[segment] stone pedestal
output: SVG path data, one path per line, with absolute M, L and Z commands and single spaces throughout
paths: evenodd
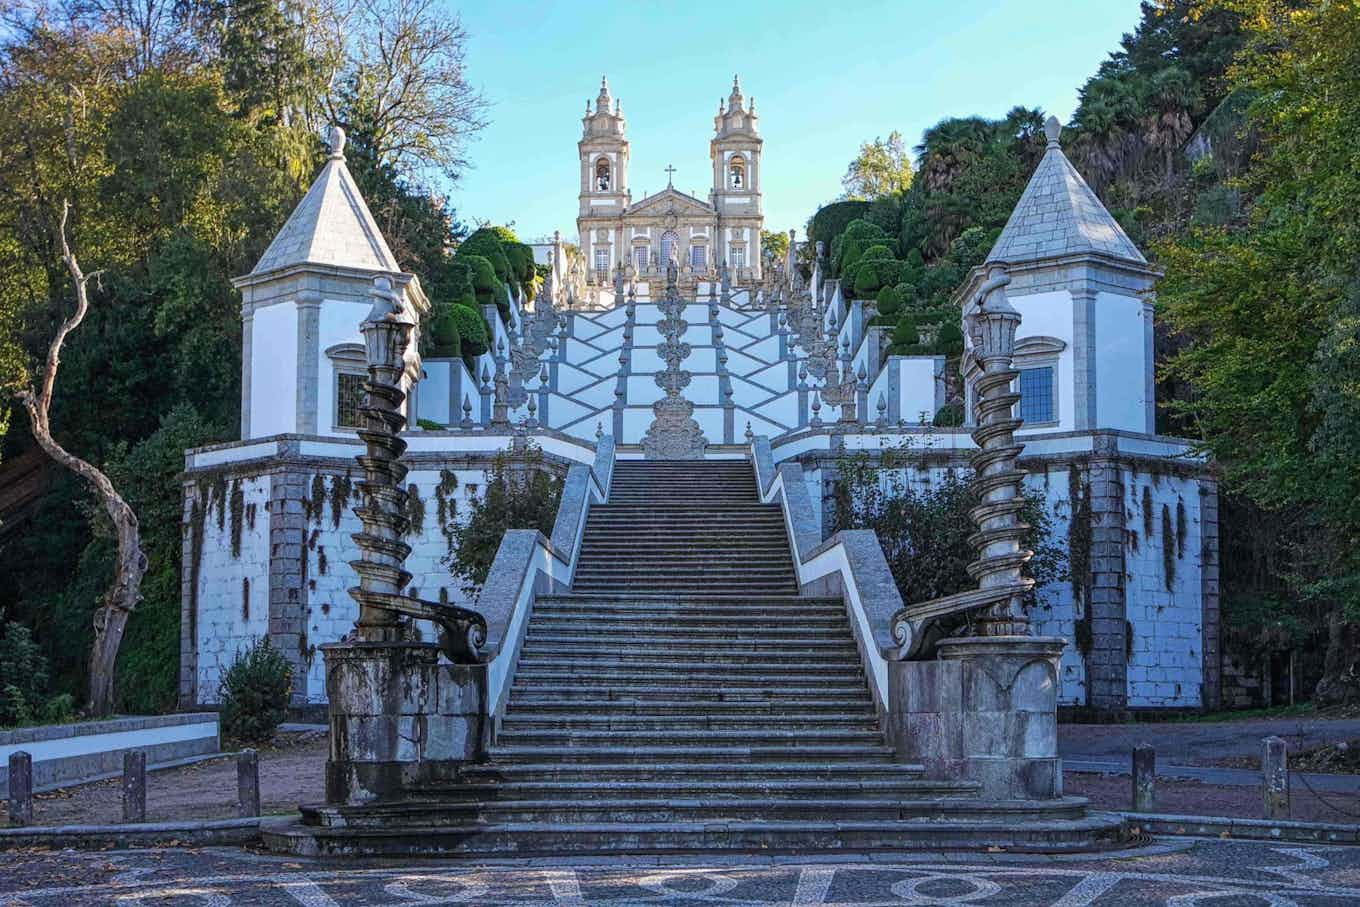
M 924 764 L 929 777 L 941 779 L 969 779 L 981 782 L 983 798 L 1043 800 L 1062 796 L 1061 763 L 1057 753 L 1056 716 L 1058 689 L 1058 661 L 1065 642 L 1059 638 L 1016 636 L 949 638 L 938 643 L 939 661 L 890 663 L 890 734 L 901 759 Z
M 326 802 L 334 807 L 398 798 L 410 783 L 451 778 L 461 764 L 483 760 L 489 736 L 486 666 L 440 663 L 438 647 L 431 643 L 378 643 L 356 642 L 323 646 L 329 702 L 330 750 L 326 768 Z

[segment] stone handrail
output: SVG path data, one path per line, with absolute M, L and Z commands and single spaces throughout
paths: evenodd
M 606 436 L 598 440 L 594 465 L 574 464 L 567 473 L 551 540 L 535 529 L 509 529 L 502 540 L 476 605 L 487 621 L 487 640 L 483 650 L 490 661 L 488 672 L 488 708 L 493 719 L 501 717 L 536 596 L 567 588 L 572 580 L 584 526 L 592 503 L 607 500 L 614 462 L 614 438 Z
M 900 648 L 893 636 L 893 620 L 903 609 L 902 599 L 873 530 L 842 530 L 822 543 L 818 517 L 804 480 L 801 464 L 786 461 L 775 470 L 768 438 L 760 435 L 752 440 L 752 457 L 761 501 L 780 503 L 793 549 L 796 574 L 801 588 L 807 591 L 842 596 L 878 709 L 886 715 L 889 708 L 888 661 L 900 658 Z

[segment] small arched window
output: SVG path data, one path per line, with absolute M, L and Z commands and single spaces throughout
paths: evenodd
M 746 183 L 746 167 L 744 159 L 739 156 L 731 158 L 729 169 L 729 182 L 731 188 L 744 188 Z
M 611 168 L 608 159 L 603 157 L 597 160 L 595 170 L 595 178 L 596 186 L 598 191 L 609 191 L 611 187 Z

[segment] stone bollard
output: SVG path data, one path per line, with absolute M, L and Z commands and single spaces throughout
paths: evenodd
M 1154 746 L 1141 744 L 1134 748 L 1132 756 L 1132 810 L 1136 812 L 1155 812 L 1156 759 Z
M 32 759 L 29 753 L 18 750 L 10 755 L 8 761 L 8 783 L 9 787 L 8 810 L 10 824 L 16 826 L 32 825 L 33 816 L 32 779 Z
M 1290 815 L 1290 784 L 1286 742 L 1281 737 L 1273 736 L 1263 740 L 1263 757 L 1262 761 L 1264 817 L 1268 819 L 1288 819 Z
M 237 761 L 238 793 L 238 811 L 241 818 L 258 817 L 261 813 L 258 752 L 252 749 L 247 749 L 239 753 Z
M 129 750 L 124 753 L 124 764 L 122 780 L 122 805 L 123 821 L 127 823 L 140 823 L 146 821 L 146 753 L 141 750 Z

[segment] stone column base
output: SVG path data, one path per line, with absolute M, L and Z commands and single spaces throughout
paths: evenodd
M 889 733 L 901 759 L 924 764 L 928 776 L 937 779 L 970 779 L 982 783 L 982 796 L 991 799 L 1045 800 L 1062 797 L 1062 770 L 1057 751 L 1056 718 L 1059 658 L 1066 640 L 1048 637 L 1011 636 L 951 638 L 938 642 L 939 661 L 890 663 L 890 696 Z
M 398 798 L 411 783 L 452 777 L 463 763 L 484 760 L 489 731 L 486 666 L 440 663 L 438 646 L 432 643 L 355 643 L 323 645 L 329 703 L 330 750 L 326 768 L 326 802 L 334 807 Z

